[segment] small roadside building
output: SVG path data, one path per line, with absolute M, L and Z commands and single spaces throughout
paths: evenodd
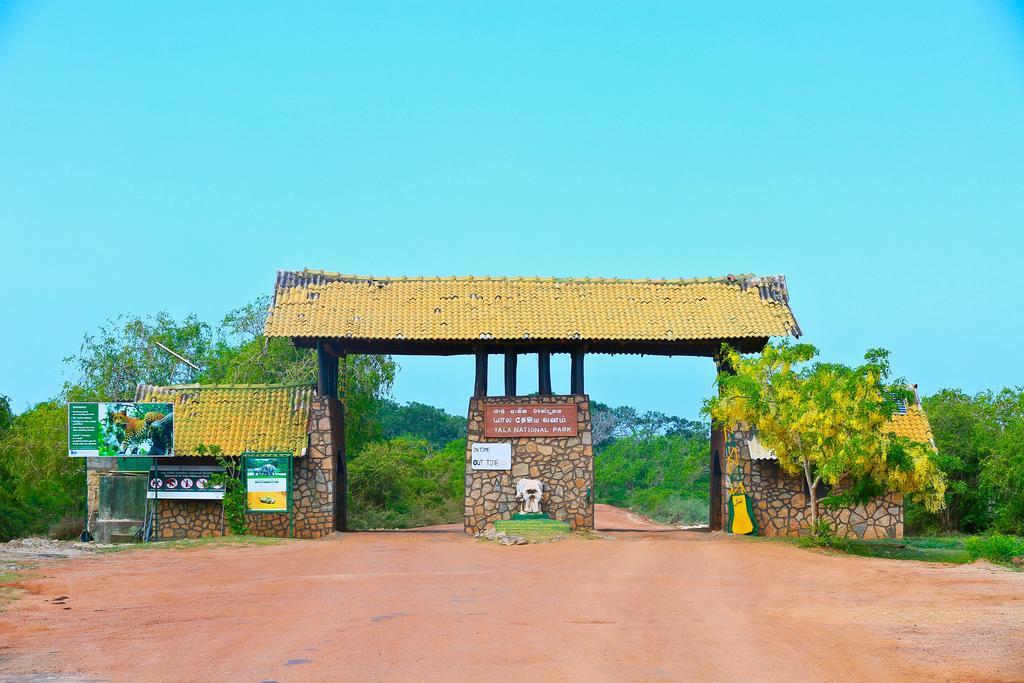
M 797 536 L 807 534 L 810 526 L 807 483 L 802 476 L 788 474 L 781 469 L 774 453 L 761 445 L 753 430 L 740 428 L 726 437 L 726 452 L 723 485 L 727 489 L 740 481 L 751 499 L 760 534 L 767 536 Z M 904 533 L 904 496 L 900 493 L 889 493 L 866 503 L 832 509 L 820 506 L 819 517 L 829 522 L 838 535 L 866 539 L 902 538 Z M 935 443 L 928 420 L 914 384 L 915 399 L 892 416 L 889 423 L 891 432 L 916 442 L 928 444 L 935 450 Z M 822 486 L 819 496 L 828 494 Z
M 175 426 L 175 457 L 160 457 L 151 477 L 170 472 L 217 466 L 212 449 L 233 460 L 248 452 L 288 453 L 293 459 L 294 534 L 300 538 L 316 538 L 334 531 L 339 501 L 335 489 L 334 471 L 338 462 L 335 444 L 341 434 L 332 432 L 330 414 L 341 414 L 336 398 L 317 396 L 312 385 L 187 385 L 137 387 L 136 402 L 166 402 L 174 404 Z M 222 501 L 192 497 L 180 490 L 157 499 L 151 504 L 156 511 L 156 536 L 159 540 L 221 535 L 225 530 Z M 91 527 L 103 534 L 105 506 L 100 494 L 105 480 L 118 476 L 116 462 L 94 459 L 89 464 Z M 247 522 L 254 535 L 287 536 L 290 520 L 286 514 L 247 514 Z

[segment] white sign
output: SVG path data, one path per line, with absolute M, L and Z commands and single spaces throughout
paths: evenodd
M 511 455 L 512 451 L 510 443 L 471 443 L 471 456 L 472 470 L 511 470 Z

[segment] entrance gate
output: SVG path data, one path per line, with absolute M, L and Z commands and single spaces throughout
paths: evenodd
M 660 280 L 456 277 L 444 278 L 380 278 L 306 270 L 279 272 L 265 331 L 267 337 L 288 337 L 297 347 L 317 349 L 319 395 L 338 397 L 340 370 L 350 354 L 475 356 L 474 406 L 493 401 L 488 392 L 488 356 L 495 353 L 504 357 L 504 391 L 497 403 L 522 405 L 516 386 L 517 361 L 522 354 L 536 354 L 540 403 L 574 404 L 590 415 L 584 384 L 584 363 L 587 353 L 718 357 L 724 343 L 744 353 L 760 352 L 772 336 L 800 336 L 800 329 L 790 308 L 785 277 L 728 276 L 723 278 Z M 503 516 L 514 508 L 516 479 L 541 477 L 542 467 L 529 459 L 540 452 L 561 470 L 570 469 L 586 483 L 586 458 L 592 458 L 592 445 L 582 436 L 486 436 L 475 432 L 471 413 L 467 451 L 467 472 L 472 472 L 471 450 L 474 442 L 512 443 L 514 454 L 506 471 L 478 493 L 483 503 L 490 499 Z M 724 434 L 713 426 L 711 446 L 711 528 L 721 528 Z M 335 455 L 336 527 L 344 529 L 344 508 L 337 506 L 345 491 L 343 410 L 330 413 Z M 570 396 L 551 396 L 550 356 L 558 352 L 571 356 Z M 590 515 L 565 512 L 576 526 L 593 526 L 592 503 Z M 467 511 L 467 529 L 475 526 L 475 515 Z

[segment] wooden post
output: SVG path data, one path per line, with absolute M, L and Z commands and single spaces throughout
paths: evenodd
M 551 385 L 550 359 L 550 352 L 543 350 L 538 353 L 538 391 L 541 396 L 549 396 L 552 394 Z
M 585 393 L 584 382 L 584 357 L 585 353 L 582 347 L 574 349 L 571 353 L 571 389 L 570 393 L 574 395 L 581 395 Z
M 709 527 L 712 531 L 723 530 L 726 518 L 726 510 L 725 479 L 730 473 L 724 471 L 726 439 L 726 434 L 723 425 L 713 421 L 711 425 L 710 454 L 710 484 L 711 488 L 709 502 L 710 506 L 709 515 Z M 733 373 L 736 371 L 719 355 L 715 355 L 716 370 L 720 373 L 724 372 Z
M 317 339 L 317 359 L 318 363 L 317 390 L 318 395 L 337 397 L 339 368 L 338 357 L 328 349 L 327 344 L 321 339 Z
M 474 387 L 474 397 L 483 397 L 487 396 L 488 386 L 488 355 L 486 351 L 476 350 L 475 382 Z
M 517 380 L 517 355 L 513 348 L 505 351 L 504 364 L 505 396 L 513 396 L 517 395 L 516 378 Z

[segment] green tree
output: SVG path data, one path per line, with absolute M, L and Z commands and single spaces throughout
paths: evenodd
M 378 415 L 384 438 L 389 439 L 400 436 L 409 436 L 425 439 L 435 448 L 439 448 L 466 435 L 466 418 L 449 414 L 440 408 L 412 401 L 402 406 L 391 399 L 382 399 L 378 405 Z
M 982 467 L 994 451 L 997 431 L 988 423 L 992 414 L 987 408 L 988 396 L 983 394 L 973 397 L 957 389 L 943 389 L 934 395 L 923 398 L 922 403 L 931 425 L 938 450 L 935 461 L 946 477 L 945 507 L 935 514 L 923 509 L 908 508 L 907 515 L 908 522 L 919 529 L 925 526 L 947 532 L 958 531 L 977 532 L 986 529 L 991 523 L 992 514 L 988 492 L 982 487 Z
M 8 396 L 0 394 L 0 438 L 9 429 L 13 421 L 14 416 L 10 406 L 10 400 Z
M 808 503 L 812 529 L 817 532 L 818 485 L 823 482 L 831 486 L 848 486 L 845 496 L 862 500 L 889 490 L 903 492 L 935 512 L 944 504 L 945 480 L 932 457 L 931 445 L 916 443 L 892 434 L 887 426 L 899 400 L 913 400 L 903 381 L 889 381 L 888 352 L 878 349 L 867 352 L 864 364 L 854 367 L 834 363 L 808 363 L 819 353 L 812 345 L 783 343 L 768 346 L 758 356 L 746 357 L 724 345 L 723 359 L 732 372 L 721 372 L 717 379 L 719 394 L 705 402 L 705 413 L 722 425 L 750 424 L 755 428 L 762 443 L 775 452 L 781 468 L 789 474 L 804 476 L 810 493 Z
M 209 326 L 194 315 L 188 315 L 180 323 L 164 311 L 152 316 L 122 316 L 105 322 L 96 333 L 85 335 L 78 353 L 64 359 L 70 367 L 74 378 L 65 383 L 63 393 L 67 400 L 133 400 L 138 384 L 155 384 L 160 385 L 195 382 L 201 373 L 158 347 L 158 342 L 180 354 L 199 367 L 206 363 L 212 347 L 212 333 Z
M 989 494 L 994 515 L 994 527 L 1004 533 L 1024 535 L 1024 388 L 1013 389 L 1006 388 L 996 394 L 986 391 L 984 404 L 990 417 L 987 422 L 992 438 L 991 454 L 985 460 L 982 466 L 982 484 Z
M 0 436 L 0 538 L 7 539 L 29 535 L 47 533 L 52 526 L 66 517 L 80 515 L 84 512 L 82 460 L 68 457 L 66 441 L 67 426 L 65 405 L 55 402 L 43 402 L 14 417 Z

